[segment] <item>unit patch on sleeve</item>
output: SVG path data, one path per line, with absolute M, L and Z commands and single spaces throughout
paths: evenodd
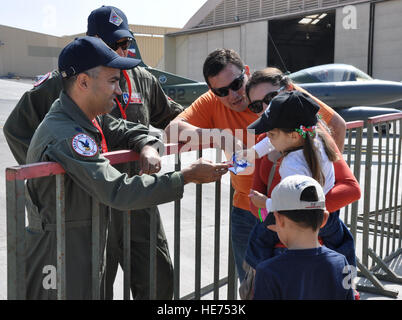
M 72 146 L 74 151 L 78 154 L 85 157 L 91 157 L 97 154 L 98 150 L 97 144 L 96 143 L 92 138 L 85 134 L 81 133 L 76 135 L 75 135 L 72 140 Z

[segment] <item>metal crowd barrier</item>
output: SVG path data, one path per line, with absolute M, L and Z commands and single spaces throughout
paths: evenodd
M 347 124 L 347 136 L 345 146 L 346 160 L 360 184 L 362 192 L 362 198 L 343 209 L 343 219 L 350 229 L 355 239 L 356 244 L 362 244 L 361 248 L 356 248 L 358 275 L 368 280 L 369 284 L 357 284 L 357 290 L 393 297 L 398 297 L 398 291 L 386 288 L 380 280 L 388 281 L 393 283 L 402 284 L 402 277 L 394 272 L 387 264 L 402 253 L 401 240 L 402 229 L 401 220 L 402 189 L 400 177 L 401 173 L 401 144 L 402 114 L 392 114 L 369 118 L 365 130 L 363 121 L 352 122 Z M 360 177 L 363 171 L 364 176 Z
M 56 227 L 57 249 L 57 297 L 61 300 L 66 299 L 65 218 L 64 169 L 57 163 L 47 162 L 6 168 L 7 218 L 7 295 L 10 300 L 23 300 L 26 296 L 25 276 L 27 267 L 24 259 L 25 245 L 25 180 L 51 176 L 55 176 L 56 182 Z M 202 185 L 197 185 L 196 206 L 196 212 L 195 287 L 194 292 L 183 297 L 180 296 L 180 236 L 181 200 L 175 201 L 174 242 L 174 299 L 199 299 L 207 293 L 214 291 L 214 298 L 218 300 L 220 287 L 227 284 L 227 299 L 236 299 L 237 285 L 234 260 L 230 247 L 228 257 L 228 276 L 222 279 L 219 278 L 220 243 L 221 187 L 221 181 L 216 181 L 215 186 L 215 234 L 214 257 L 214 281 L 211 285 L 201 288 L 201 228 L 202 224 L 201 215 Z M 99 212 L 100 202 L 93 198 L 92 221 L 92 298 L 96 300 L 101 298 L 101 273 L 100 264 L 102 251 L 100 245 L 102 221 Z M 123 293 L 125 301 L 130 299 L 130 281 L 131 277 L 130 258 L 130 212 L 124 215 L 123 245 L 124 259 L 123 263 L 124 281 Z M 157 233 L 155 216 L 152 215 L 150 225 L 150 299 L 156 299 L 156 253 Z M 124 163 L 138 160 L 138 155 L 132 151 L 124 150 L 103 154 L 113 164 Z M 175 154 L 176 158 L 175 170 L 181 170 L 181 163 L 178 155 L 183 145 L 167 144 L 165 148 L 165 155 Z M 199 157 L 203 149 L 212 147 L 212 145 L 200 145 Z M 217 152 L 217 159 L 222 154 Z M 231 199 L 233 192 L 231 188 Z
M 355 121 L 347 124 L 347 136 L 345 142 L 345 159 L 362 187 L 362 199 L 343 209 L 343 219 L 350 229 L 356 241 L 362 238 L 362 253 L 357 248 L 357 260 L 359 275 L 368 279 L 372 285 L 368 286 L 359 285 L 356 289 L 394 297 L 398 296 L 398 291 L 386 289 L 379 280 L 386 280 L 402 284 L 401 277 L 391 270 L 386 264 L 402 252 L 401 245 L 401 191 L 400 182 L 402 113 L 368 119 L 367 130 L 363 121 Z M 6 168 L 7 216 L 7 281 L 8 299 L 25 299 L 25 272 L 26 268 L 24 259 L 25 241 L 25 180 L 47 176 L 56 176 L 57 277 L 58 299 L 66 299 L 65 236 L 64 169 L 56 163 L 38 163 L 24 166 Z M 198 299 L 213 291 L 213 299 L 219 299 L 219 292 L 222 286 L 227 285 L 227 300 L 237 299 L 237 280 L 230 238 L 230 227 L 228 237 L 228 269 L 226 277 L 220 279 L 221 241 L 221 181 L 215 182 L 214 253 L 213 264 L 214 268 L 213 283 L 203 287 L 201 285 L 202 206 L 203 185 L 196 185 L 195 222 L 195 279 L 194 292 L 184 296 L 180 295 L 181 253 L 181 200 L 174 202 L 174 257 L 174 299 Z M 92 286 L 93 299 L 101 299 L 100 264 L 101 259 L 100 240 L 101 221 L 98 212 L 99 202 L 94 200 L 92 218 L 92 262 L 93 267 Z M 123 264 L 124 280 L 124 299 L 130 299 L 130 214 L 126 214 L 124 220 L 124 260 Z M 156 299 L 156 222 L 151 216 L 150 239 L 150 299 Z M 112 164 L 135 161 L 139 158 L 133 151 L 118 151 L 105 154 Z M 165 155 L 175 155 L 176 159 L 175 171 L 181 169 L 179 154 L 182 145 L 166 145 Z M 211 148 L 211 145 L 202 145 L 198 151 L 200 157 L 203 149 Z M 232 205 L 233 189 L 230 187 L 230 211 Z M 371 178 L 377 169 L 376 184 Z M 221 152 L 217 152 L 217 161 L 219 161 Z M 380 131 L 375 132 L 376 126 Z

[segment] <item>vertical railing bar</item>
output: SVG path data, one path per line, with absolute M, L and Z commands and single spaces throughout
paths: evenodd
M 362 141 L 363 127 L 360 127 L 356 129 L 355 151 L 354 166 L 353 170 L 354 174 L 354 175 L 358 182 L 360 182 L 361 159 L 362 145 Z M 351 210 L 351 232 L 355 241 L 356 244 L 357 240 L 357 229 L 358 207 L 358 201 L 356 201 L 352 203 Z
M 215 183 L 215 226 L 214 257 L 214 291 L 213 300 L 219 300 L 219 284 L 220 262 L 220 243 L 221 209 L 221 182 L 220 180 Z M 222 161 L 222 152 L 220 148 L 216 149 L 216 162 L 218 163 Z
M 398 159 L 397 164 L 398 162 L 396 178 L 397 177 L 395 193 L 395 209 L 397 213 L 398 203 L 398 199 L 400 198 L 399 191 L 399 182 L 400 174 L 401 162 L 402 142 L 401 136 L 402 134 L 402 119 L 400 119 L 399 122 L 399 130 L 398 137 L 399 135 Z M 401 204 L 399 211 L 399 217 L 400 215 L 399 224 L 399 243 L 398 248 L 401 248 L 402 238 L 402 206 Z
M 126 211 L 121 213 L 123 216 L 123 300 L 130 300 L 131 278 L 131 211 Z
M 393 184 L 394 180 L 393 177 L 394 169 L 393 171 L 393 166 L 391 166 L 391 177 L 389 197 L 389 201 L 388 203 L 390 204 L 387 209 L 388 220 L 387 233 L 386 253 L 385 256 L 388 256 L 390 251 L 391 238 L 392 224 L 391 226 L 392 212 L 392 208 L 391 204 L 392 202 Z M 386 180 L 385 185 L 389 186 L 388 185 L 387 181 L 388 183 L 389 178 L 388 176 L 390 164 L 389 154 L 390 152 L 390 134 L 389 129 L 390 122 L 386 120 L 385 125 L 386 130 L 387 148 L 387 173 L 385 177 Z M 386 197 L 386 192 L 384 192 L 384 207 L 386 207 L 386 201 L 387 195 Z M 393 164 L 394 158 L 394 157 L 392 157 L 392 162 Z M 383 258 L 384 256 L 380 257 Z
M 386 203 L 387 183 L 388 171 L 389 155 L 389 147 L 387 139 L 388 135 L 388 128 L 386 128 L 386 139 L 385 164 L 385 168 L 383 186 L 384 187 L 383 192 L 382 206 L 381 217 L 382 222 L 381 225 L 381 249 L 379 254 L 377 255 L 383 258 L 384 256 L 384 248 L 385 240 L 386 214 Z M 382 132 L 383 125 L 379 123 L 380 132 Z M 382 165 L 382 162 L 381 164 L 379 163 L 378 165 Z
M 232 183 L 230 181 L 230 194 L 229 199 L 230 203 L 229 208 L 229 239 L 228 262 L 228 285 L 227 300 L 235 300 L 237 295 L 237 276 L 236 269 L 233 252 L 233 248 L 231 238 L 232 238 L 231 219 L 231 213 L 233 206 L 233 200 L 234 190 L 232 186 Z
M 369 122 L 367 126 L 367 145 L 366 149 L 365 170 L 364 200 L 363 219 L 363 233 L 362 256 L 362 262 L 364 266 L 368 267 L 368 256 L 369 234 L 369 215 L 370 211 L 371 179 L 372 152 L 373 146 L 373 123 Z
M 374 234 L 373 245 L 373 251 L 377 253 L 377 242 L 378 234 L 377 236 L 378 221 L 380 213 L 380 207 L 379 209 L 380 199 L 380 188 L 376 188 L 375 212 Z M 380 186 L 381 182 L 381 178 L 382 168 L 381 164 L 382 160 L 382 132 L 380 129 L 378 132 L 378 145 L 377 164 L 378 162 L 377 169 L 377 186 Z M 380 242 L 381 240 L 381 235 L 380 237 Z
M 102 273 L 103 275 L 101 279 L 101 299 L 106 299 L 107 295 L 106 284 L 108 280 L 106 271 L 107 269 L 107 244 L 108 242 L 111 225 L 112 212 L 112 207 L 108 206 L 106 207 L 107 213 L 105 219 L 105 229 L 104 227 L 105 235 L 105 244 L 104 242 L 105 247 L 103 251 L 103 268 Z M 102 284 L 103 281 L 103 286 Z
M 92 300 L 100 300 L 100 281 L 99 283 L 100 275 L 100 204 L 98 200 L 92 197 Z
M 392 236 L 392 252 L 396 251 L 395 250 L 395 245 L 396 239 L 395 235 L 396 231 L 395 226 L 396 228 L 396 214 L 397 216 L 396 208 L 392 209 L 393 196 L 394 188 L 394 184 L 396 179 L 395 175 L 396 167 L 396 123 L 395 119 L 392 123 L 393 132 L 392 135 L 392 151 L 393 149 L 392 157 L 392 161 L 391 182 L 390 199 L 389 201 L 390 215 L 392 211 L 393 211 Z M 396 189 L 396 184 L 395 187 Z
M 156 300 L 157 294 L 156 289 L 157 291 L 157 256 L 156 258 L 157 250 L 157 219 L 156 212 L 152 210 L 150 217 L 150 280 L 149 278 L 150 284 L 150 300 Z
M 196 188 L 196 208 L 195 243 L 195 297 L 194 295 L 195 300 L 201 300 L 201 255 L 202 223 L 202 185 L 197 183 Z M 202 157 L 202 149 L 198 151 L 198 158 Z
M 130 210 L 123 213 L 123 270 L 124 274 L 123 279 L 123 300 L 130 300 L 131 280 L 132 275 L 131 272 L 131 212 Z M 129 161 L 128 166 L 128 172 L 131 172 L 132 165 Z
M 7 296 L 9 300 L 22 300 L 26 299 L 25 262 L 25 184 L 23 180 L 11 180 L 7 179 L 6 185 L 7 226 Z
M 348 136 L 348 140 L 347 157 L 347 163 L 349 167 L 351 167 L 351 163 L 352 145 L 352 136 L 353 131 L 351 129 L 347 131 Z M 349 222 L 349 206 L 346 206 L 344 209 L 344 219 L 345 224 L 349 224 L 352 222 Z M 356 154 L 356 149 L 355 152 Z
M 180 232 L 181 224 L 181 201 L 177 199 L 174 203 L 174 299 L 179 301 L 180 297 L 180 246 L 181 230 Z M 180 172 L 181 168 L 181 164 L 180 157 L 179 153 L 175 153 L 175 170 Z
M 56 231 L 57 253 L 57 294 L 58 300 L 66 300 L 66 238 L 65 213 L 65 193 L 64 182 L 65 178 L 64 174 L 57 174 L 56 177 Z

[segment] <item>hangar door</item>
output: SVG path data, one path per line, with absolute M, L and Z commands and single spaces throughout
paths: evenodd
M 294 72 L 309 67 L 322 64 L 333 63 L 334 59 L 335 23 L 335 11 L 331 12 L 323 12 L 318 14 L 303 16 L 291 19 L 271 20 L 268 23 L 268 50 L 267 65 L 277 67 L 284 71 Z

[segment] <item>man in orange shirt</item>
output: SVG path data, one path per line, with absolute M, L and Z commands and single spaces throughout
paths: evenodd
M 260 116 L 247 108 L 249 103 L 245 91 L 246 83 L 250 76 L 249 66 L 245 65 L 238 54 L 232 49 L 217 49 L 209 54 L 204 63 L 203 74 L 210 90 L 201 96 L 188 108 L 176 117 L 165 130 L 169 142 L 186 142 L 190 144 L 194 136 L 198 136 L 199 140 L 203 137 L 211 137 L 211 129 L 220 129 L 224 139 L 218 141 L 217 146 L 223 148 L 228 155 L 234 152 L 234 146 L 250 148 L 255 142 L 255 136 L 250 144 L 247 134 L 247 126 L 256 120 Z M 240 281 L 244 279 L 245 274 L 242 265 L 247 247 L 250 232 L 258 220 L 250 211 L 248 194 L 252 184 L 253 178 L 252 172 L 248 174 L 241 174 L 235 175 L 231 172 L 231 181 L 234 189 L 233 206 L 231 214 L 231 228 L 233 252 Z M 328 126 L 334 129 L 334 140 L 343 147 L 343 142 L 346 128 L 344 120 L 326 105 L 322 104 L 323 108 L 328 108 L 333 117 L 327 119 Z

